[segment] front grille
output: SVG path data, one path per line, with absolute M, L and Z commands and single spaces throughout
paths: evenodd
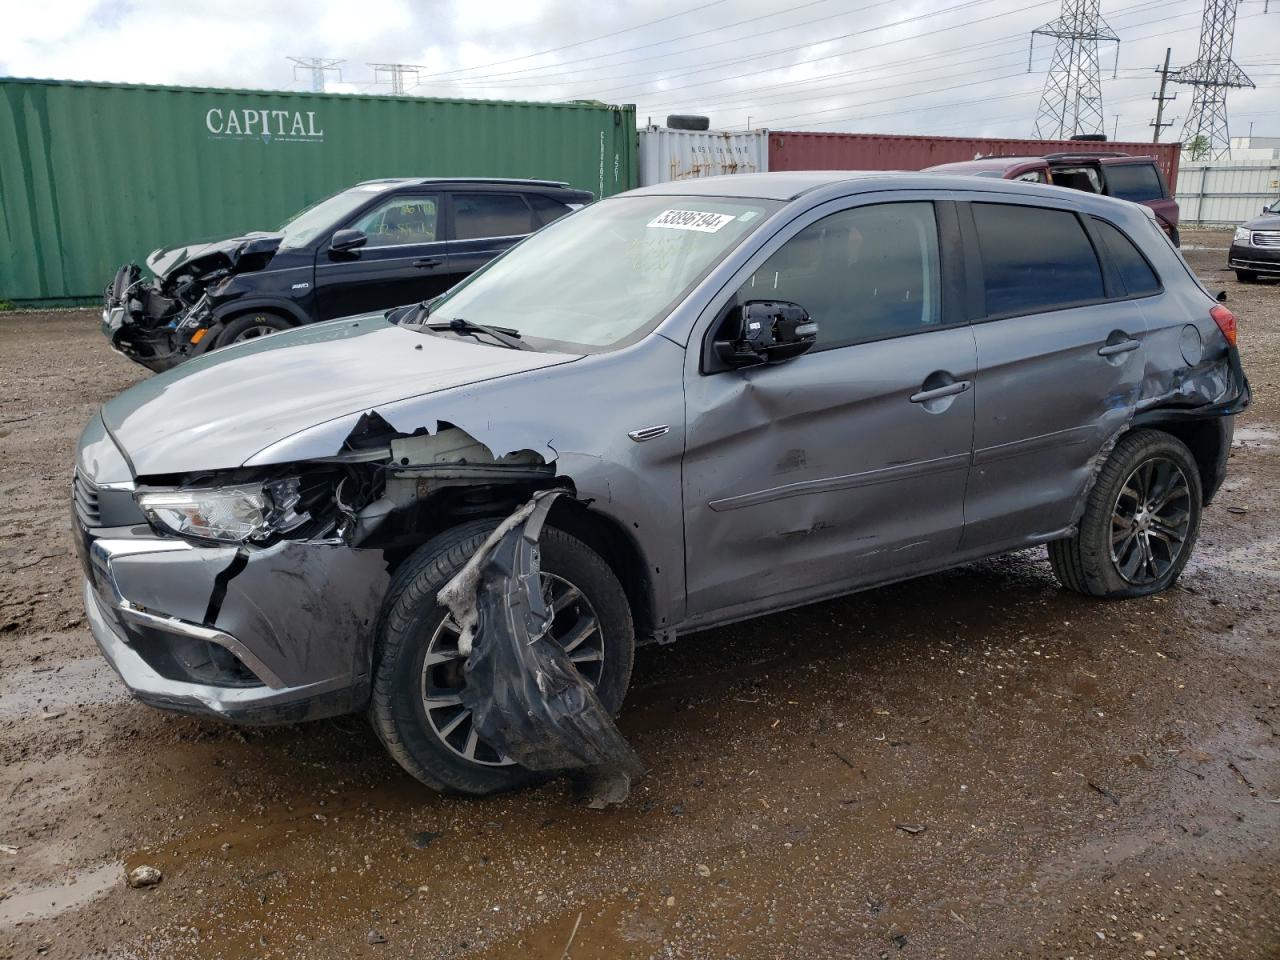
M 1252 245 L 1259 247 L 1280 248 L 1280 231 L 1254 231 L 1252 234 Z
M 74 508 L 77 516 L 85 527 L 92 528 L 101 526 L 101 519 L 98 488 L 82 476 L 77 469 L 73 478 L 72 491 Z

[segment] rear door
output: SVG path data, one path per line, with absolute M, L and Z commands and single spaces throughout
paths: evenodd
M 973 462 L 965 504 L 965 528 L 962 550 L 1001 549 L 1045 538 L 1070 526 L 1080 492 L 1091 476 L 1105 443 L 1132 416 L 1143 374 L 1143 341 L 1147 326 L 1140 303 L 1123 295 L 1104 280 L 1099 251 L 1102 244 L 1087 221 L 1069 209 L 1005 199 L 962 205 L 972 300 L 978 367 Z
M 1144 161 L 1140 162 L 1104 162 L 1101 167 L 1107 195 L 1149 206 L 1155 211 L 1163 227 L 1170 233 L 1177 227 L 1179 219 L 1179 209 L 1175 200 L 1171 198 L 1159 167 L 1154 162 Z
M 321 319 L 328 319 L 418 302 L 433 297 L 448 288 L 449 264 L 447 246 L 443 235 L 441 195 L 434 193 L 413 193 L 390 198 L 355 216 L 341 227 L 363 231 L 368 239 L 364 246 L 345 252 L 330 251 L 326 243 L 318 250 L 316 265 L 316 296 Z
M 812 211 L 791 225 L 736 276 L 691 349 L 686 369 L 686 447 L 683 470 L 688 611 L 694 621 L 742 615 L 939 565 L 955 553 L 963 522 L 962 506 L 973 428 L 975 350 L 973 336 L 961 313 L 954 204 L 915 198 L 850 207 L 845 200 Z M 718 324 L 737 306 L 756 299 L 799 302 L 819 324 L 818 342 L 808 353 L 783 363 L 740 369 L 717 369 L 711 344 Z
M 523 194 L 516 191 L 504 192 L 454 191 L 449 196 L 451 206 L 450 265 L 450 285 L 459 281 L 475 271 L 542 225 Z

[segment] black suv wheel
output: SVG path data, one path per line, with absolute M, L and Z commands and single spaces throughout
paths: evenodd
M 473 555 L 497 523 L 480 521 L 452 529 L 422 546 L 396 572 L 384 602 L 378 631 L 371 713 L 374 728 L 392 756 L 414 777 L 434 789 L 453 793 L 488 794 L 516 788 L 538 780 L 540 776 L 513 763 L 478 737 L 459 695 L 466 682 L 463 666 L 466 658 L 458 649 L 459 629 L 446 609 L 436 602 L 437 593 Z M 544 591 L 555 614 L 550 632 L 594 687 L 604 707 L 615 713 L 620 707 L 630 679 L 634 652 L 634 628 L 625 592 L 606 562 L 586 544 L 548 525 L 540 539 Z
M 1202 488 L 1196 462 L 1185 445 L 1167 433 L 1142 428 L 1124 436 L 1115 447 L 1090 494 L 1076 536 L 1049 544 L 1049 556 L 1054 573 L 1065 588 L 1098 597 L 1137 597 L 1162 591 L 1176 581 L 1192 552 L 1197 537 L 1202 507 Z

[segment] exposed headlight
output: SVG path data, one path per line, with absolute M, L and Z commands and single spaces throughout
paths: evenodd
M 153 526 L 176 535 L 217 541 L 241 543 L 253 540 L 264 540 L 276 533 L 289 532 L 309 519 L 307 514 L 294 512 L 299 500 L 299 479 L 291 478 L 269 483 L 195 489 L 143 492 L 136 494 L 137 502 Z
M 1248 228 L 1240 227 L 1235 230 L 1233 242 L 1248 244 L 1250 240 L 1251 231 Z

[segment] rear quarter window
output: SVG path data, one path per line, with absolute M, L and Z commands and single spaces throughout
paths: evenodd
M 1142 202 L 1164 198 L 1164 189 L 1155 166 L 1150 164 L 1126 164 L 1105 165 L 1104 172 L 1107 189 L 1107 193 L 1111 196 L 1135 202 Z
M 1138 248 L 1120 229 L 1103 220 L 1092 218 L 1095 231 L 1100 240 L 1108 260 L 1120 280 L 1126 295 L 1132 297 L 1150 296 L 1161 292 L 1161 283 L 1158 277 Z
M 571 212 L 571 208 L 563 203 L 541 194 L 527 194 L 526 198 L 531 206 L 539 226 L 543 226 Z
M 455 194 L 453 198 L 454 209 L 455 239 L 464 240 L 526 235 L 536 228 L 531 211 L 523 196 L 517 193 L 471 194 Z
M 1099 261 L 1085 230 L 1073 212 L 1049 208 L 991 203 L 972 203 L 972 210 L 981 253 L 987 316 L 993 318 L 1043 312 L 1104 299 L 1104 285 Z

